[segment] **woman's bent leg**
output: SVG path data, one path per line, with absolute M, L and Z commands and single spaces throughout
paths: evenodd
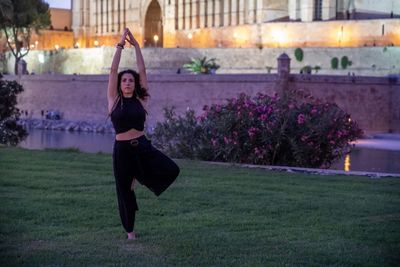
M 179 174 L 180 170 L 176 163 L 167 156 L 160 151 L 155 148 L 150 144 L 148 148 L 141 155 L 140 161 L 142 166 L 143 175 L 142 180 L 143 180 L 143 184 L 153 191 L 155 195 L 159 196 L 173 183 Z

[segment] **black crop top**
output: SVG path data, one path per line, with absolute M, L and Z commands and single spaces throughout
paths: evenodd
M 116 134 L 122 133 L 127 131 L 133 128 L 139 131 L 144 131 L 144 123 L 146 119 L 146 112 L 139 100 L 135 97 L 127 98 L 121 97 L 115 107 L 111 114 L 111 120 L 113 124 Z

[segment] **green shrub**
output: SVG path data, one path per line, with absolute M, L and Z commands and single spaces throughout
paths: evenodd
M 196 154 L 201 154 L 198 151 L 201 146 L 203 136 L 201 127 L 198 123 L 193 110 L 188 110 L 183 117 L 177 117 L 174 110 L 174 107 L 170 108 L 164 108 L 164 113 L 165 121 L 157 124 L 151 136 L 154 145 L 167 152 L 173 157 L 182 158 L 196 158 Z
M 337 57 L 335 57 L 331 59 L 331 68 L 333 69 L 337 69 L 338 67 L 339 61 Z
M 0 144 L 11 145 L 15 146 L 26 137 L 27 133 L 23 127 L 17 124 L 19 117 L 19 110 L 15 107 L 17 103 L 17 95 L 23 91 L 23 87 L 15 81 L 4 81 L 0 76 Z
M 216 70 L 220 68 L 220 66 L 216 63 L 216 59 L 214 58 L 209 59 L 208 61 L 206 57 L 202 57 L 204 58 L 191 58 L 191 62 L 183 65 L 183 69 L 184 68 L 192 73 L 197 74 L 210 74 L 215 73 Z
M 349 66 L 349 60 L 347 56 L 343 56 L 341 59 L 341 67 L 344 69 L 348 68 L 346 67 Z
M 167 120 L 156 125 L 152 139 L 169 153 L 182 156 L 187 155 L 191 157 L 208 160 L 258 164 L 310 167 L 325 167 L 341 157 L 350 150 L 350 142 L 360 137 L 362 133 L 355 122 L 351 120 L 349 115 L 339 108 L 336 104 L 315 100 L 311 96 L 295 91 L 291 91 L 281 98 L 276 95 L 272 97 L 261 93 L 253 98 L 241 93 L 238 98 L 229 99 L 223 104 L 215 104 L 203 107 L 204 113 L 195 120 L 193 111 L 189 111 L 182 117 L 177 117 L 172 113 L 167 113 Z
M 312 72 L 312 67 L 308 65 L 307 65 L 303 67 L 302 67 L 300 71 L 300 73 L 311 74 Z
M 303 59 L 304 54 L 302 49 L 300 48 L 296 48 L 294 52 L 295 57 L 297 61 L 301 62 Z

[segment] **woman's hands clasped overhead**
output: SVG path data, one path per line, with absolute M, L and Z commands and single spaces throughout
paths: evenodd
M 128 41 L 131 45 L 135 47 L 139 45 L 137 41 L 134 37 L 130 30 L 128 28 L 127 31 L 127 36 L 126 41 Z
M 124 46 L 126 42 L 125 42 L 127 38 L 128 32 L 129 34 L 129 29 L 127 28 L 126 27 L 122 35 L 121 39 L 119 43 L 122 47 Z

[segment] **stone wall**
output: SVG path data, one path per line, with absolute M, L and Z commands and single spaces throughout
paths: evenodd
M 389 104 L 391 111 L 392 116 L 391 117 L 391 122 L 390 122 L 392 130 L 398 133 L 400 132 L 400 91 L 399 80 L 397 80 L 397 85 L 391 87 L 390 100 L 391 101 Z
M 34 76 L 4 76 L 8 79 L 16 79 L 24 86 L 25 90 L 19 97 L 18 104 L 20 109 L 28 112 L 30 118 L 41 118 L 41 111 L 52 110 L 57 110 L 61 111 L 65 120 L 84 120 L 98 122 L 105 122 L 107 118 L 107 102 L 106 95 L 108 76 L 104 75 L 38 75 Z M 149 75 L 150 96 L 148 126 L 153 127 L 156 122 L 163 120 L 163 108 L 175 106 L 177 113 L 181 114 L 189 108 L 194 109 L 199 114 L 205 104 L 221 102 L 226 98 L 233 97 L 241 92 L 245 92 L 254 95 L 261 91 L 273 94 L 274 83 L 276 79 L 275 75 L 167 75 Z
M 297 75 L 292 74 L 288 76 L 290 88 L 296 88 L 311 92 L 314 96 L 335 102 L 352 116 L 367 133 L 384 132 L 400 132 L 400 80 L 386 78 L 318 75 Z M 183 114 L 188 107 L 200 114 L 203 106 L 221 102 L 228 98 L 237 96 L 241 91 L 254 96 L 259 92 L 270 94 L 275 94 L 275 84 L 278 78 L 276 74 L 265 75 L 257 74 L 232 75 L 227 74 L 223 75 L 149 75 L 149 84 L 151 96 L 147 126 L 151 131 L 157 121 L 163 120 L 163 107 L 176 107 L 177 114 Z M 18 103 L 20 109 L 28 112 L 28 117 L 41 118 L 41 111 L 55 109 L 61 111 L 65 120 L 83 120 L 97 122 L 105 122 L 107 117 L 106 103 L 107 75 L 38 75 L 34 76 L 6 76 L 6 79 L 16 79 L 24 85 L 25 90 L 19 98 Z
M 370 77 L 328 76 L 291 75 L 290 79 L 289 88 L 300 89 L 312 94 L 313 96 L 337 103 L 343 109 L 349 113 L 359 123 L 360 127 L 368 132 L 392 132 L 390 131 L 400 132 L 399 113 L 398 111 L 400 102 L 400 81 L 393 83 L 387 78 Z
M 276 58 L 283 53 L 287 53 L 292 59 L 292 73 L 299 73 L 301 68 L 307 65 L 312 67 L 320 66 L 319 74 L 347 75 L 349 73 L 366 76 L 383 76 L 400 73 L 400 47 L 365 47 L 361 48 L 303 48 L 304 57 L 301 63 L 294 59 L 294 48 L 280 48 L 258 49 L 254 48 L 204 49 L 168 49 L 146 48 L 142 50 L 148 73 L 161 74 L 173 74 L 192 58 L 216 58 L 218 63 L 222 67 L 216 72 L 220 74 L 231 73 L 267 73 L 270 67 L 273 74 L 277 72 Z M 75 49 L 52 51 L 32 51 L 24 58 L 28 64 L 28 72 L 45 73 L 50 72 L 68 74 L 107 74 L 116 48 L 106 47 L 99 48 Z M 133 49 L 129 48 L 123 50 L 120 68 L 135 68 L 135 58 Z M 336 71 L 331 68 L 331 59 L 336 56 L 339 60 L 346 55 L 353 64 L 343 70 L 340 65 Z M 8 63 L 8 69 L 13 71 L 13 56 Z M 44 63 L 39 63 L 39 54 L 43 54 Z

